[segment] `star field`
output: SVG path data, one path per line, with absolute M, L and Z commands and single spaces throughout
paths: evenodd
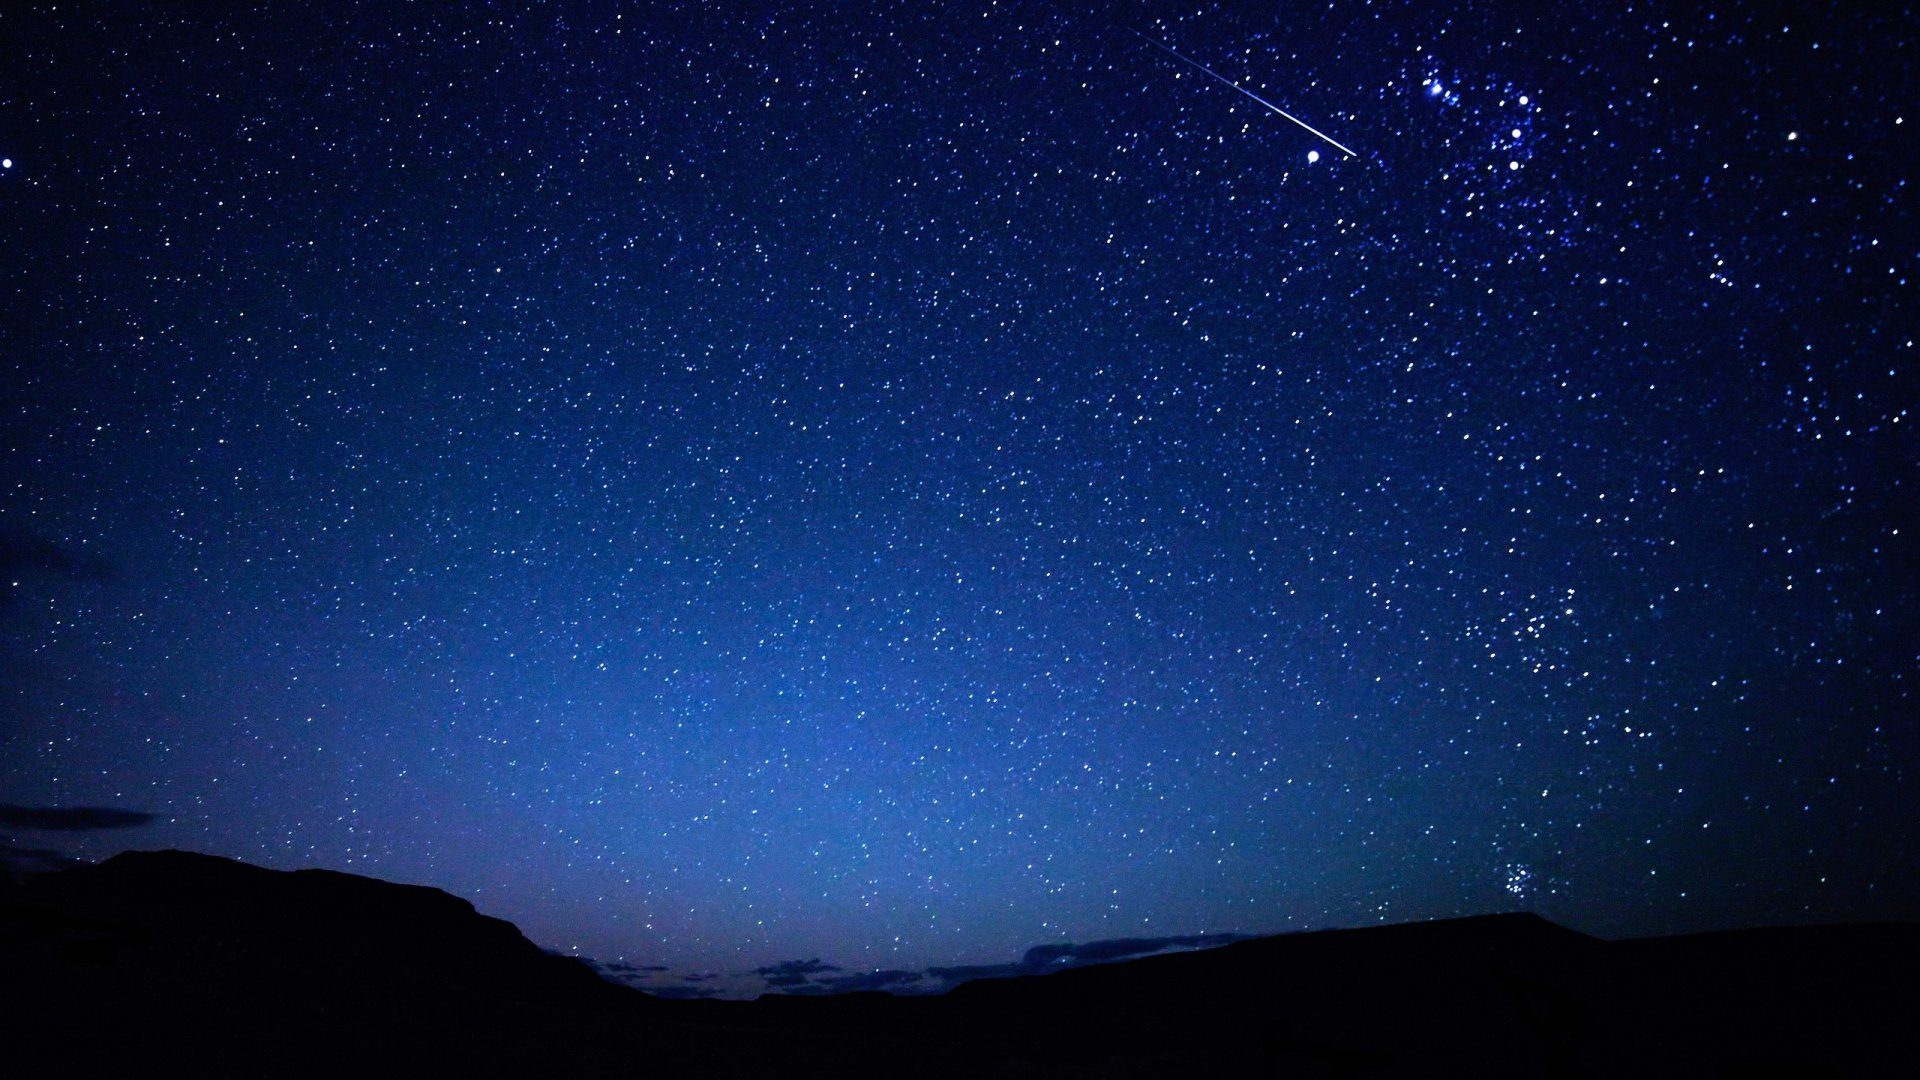
M 340 5 L 228 14 L 39 5 L 0 18 L 0 372 L 1 802 L 148 809 L 165 819 L 141 832 L 73 837 L 76 854 L 165 845 L 443 886 L 554 947 L 684 969 L 737 970 L 815 956 L 854 971 L 1002 961 L 1045 941 L 1337 926 L 1525 908 L 1599 935 L 1916 914 L 1915 358 L 1912 13 L 1495 6 L 1469 14 L 1373 3 L 1274 13 L 1228 6 L 970 4 L 857 11 L 602 4 Z M 1356 149 L 1353 159 L 1137 37 L 1147 33 Z

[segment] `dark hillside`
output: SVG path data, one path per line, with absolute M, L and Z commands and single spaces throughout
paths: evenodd
M 1766 929 L 1614 943 L 1593 939 L 1526 914 L 1253 939 L 1209 950 L 965 984 L 941 997 L 767 997 L 755 1002 L 667 1002 L 603 981 L 582 963 L 546 954 L 506 924 L 441 891 L 322 871 L 277 872 L 205 855 L 156 851 L 31 878 L 0 893 L 0 1041 L 17 1076 L 529 1076 L 758 1076 L 1813 1077 L 1904 1075 L 1919 1056 L 1910 973 L 1920 959 L 1920 928 L 1908 924 Z

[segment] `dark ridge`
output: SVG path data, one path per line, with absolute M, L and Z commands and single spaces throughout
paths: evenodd
M 508 922 L 479 915 L 468 902 L 443 892 L 322 870 L 280 872 L 199 853 L 128 852 L 98 864 L 31 877 L 0 894 L 0 1045 L 11 1060 L 38 1063 L 27 1075 L 107 1076 L 131 1070 L 169 1075 L 322 1075 L 346 1068 L 442 1075 L 495 1075 L 550 1066 L 555 1048 L 566 1047 L 576 1074 L 623 1075 L 627 1064 L 616 1037 L 651 1002 L 601 979 L 582 963 L 542 952 Z
M 0 886 L 0 1049 L 8 1076 L 621 1076 L 1034 1077 L 1836 1077 L 1912 1075 L 1920 1053 L 1917 993 L 1906 976 L 1920 959 L 1920 926 L 1908 924 L 1770 928 L 1622 942 L 1596 940 L 1531 915 L 1504 915 L 1252 939 L 1209 949 L 966 984 L 943 996 L 897 997 L 873 992 L 739 1002 L 661 1000 L 602 980 L 581 962 L 544 953 L 507 924 L 442 891 L 317 870 L 282 872 L 185 852 L 133 853 Z

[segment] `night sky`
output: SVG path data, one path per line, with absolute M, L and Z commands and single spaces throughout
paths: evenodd
M 445 887 L 557 950 L 727 975 L 813 956 L 849 972 L 1005 962 L 1040 943 L 1347 926 L 1525 908 L 1602 936 L 1920 914 L 1920 650 L 1915 348 L 1916 17 L 1873 6 L 1510 5 L 872 5 L 274 5 L 244 15 L 82 2 L 0 15 L 0 803 L 155 813 L 138 829 L 4 829 L 7 844 L 90 857 L 164 845 Z

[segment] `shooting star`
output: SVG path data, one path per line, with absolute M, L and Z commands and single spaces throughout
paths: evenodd
M 1350 157 L 1358 157 L 1357 153 L 1300 119 L 1290 114 L 1271 102 L 1156 39 L 1135 31 L 1135 35 L 1183 63 L 1204 73 L 1215 80 L 1228 86 L 1343 152 Z

